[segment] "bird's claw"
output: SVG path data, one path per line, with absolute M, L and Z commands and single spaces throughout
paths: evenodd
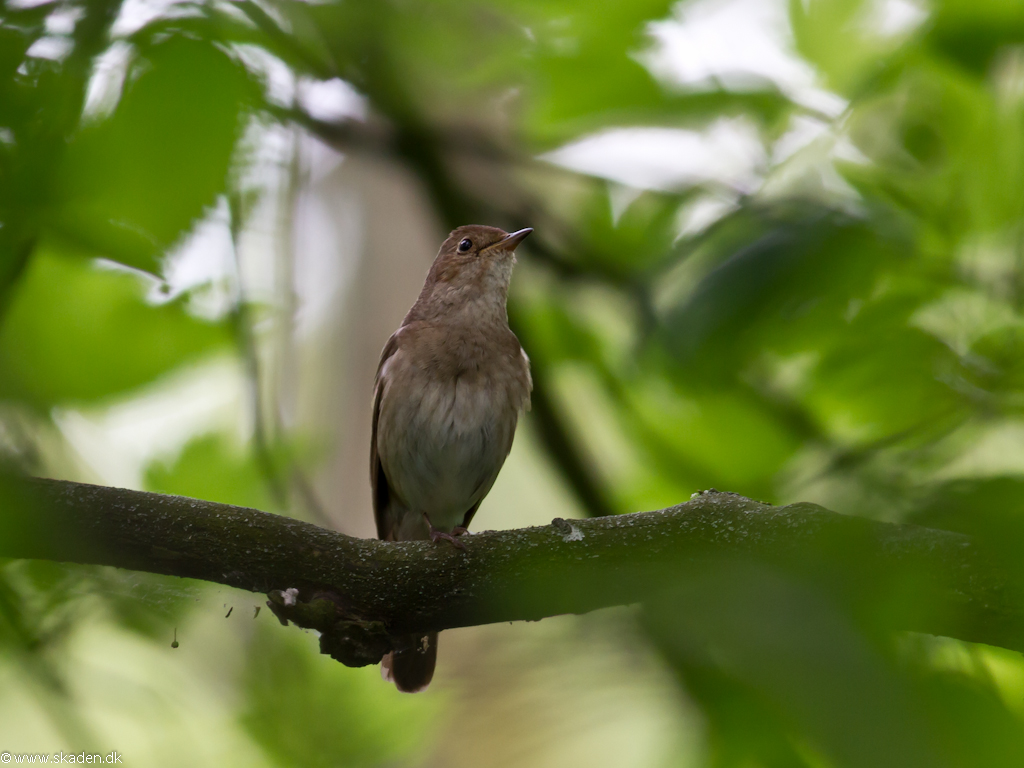
M 434 543 L 443 540 L 449 542 L 458 549 L 465 551 L 466 547 L 464 543 L 457 538 L 458 534 L 453 530 L 453 533 L 447 533 L 431 527 L 430 534 L 430 540 Z

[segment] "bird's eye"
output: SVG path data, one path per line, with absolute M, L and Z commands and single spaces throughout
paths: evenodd
M 459 244 L 458 249 L 461 252 L 465 252 L 469 250 L 472 246 L 472 241 L 467 238 L 462 240 Z

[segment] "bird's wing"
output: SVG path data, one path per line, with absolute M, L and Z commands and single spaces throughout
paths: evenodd
M 502 466 L 510 453 L 516 428 L 517 416 L 514 416 L 506 435 L 494 435 L 500 442 L 494 446 L 494 454 L 501 459 L 492 471 L 483 476 L 479 485 L 472 495 L 478 499 L 465 514 L 460 525 L 464 528 L 468 528 L 482 501 L 490 491 L 499 473 Z
M 394 522 L 388 512 L 392 493 L 380 459 L 377 443 L 378 422 L 387 373 L 385 365 L 398 349 L 398 338 L 402 331 L 401 328 L 389 338 L 383 349 L 375 378 L 372 419 L 370 458 L 370 474 L 373 510 L 379 539 L 394 540 L 392 526 Z
M 482 502 L 482 498 L 474 504 L 466 513 L 463 520 L 460 524 L 462 528 L 468 528 L 479 507 Z

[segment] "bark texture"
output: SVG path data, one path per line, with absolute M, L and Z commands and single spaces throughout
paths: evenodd
M 734 494 L 707 491 L 683 504 L 659 511 L 569 521 L 556 519 L 548 526 L 478 533 L 465 537 L 466 551 L 426 542 L 387 543 L 350 537 L 290 518 L 207 501 L 61 481 L 6 479 L 0 491 L 7 508 L 0 515 L 0 556 L 96 564 L 204 580 L 267 594 L 278 618 L 321 631 L 321 650 L 354 667 L 377 662 L 399 636 L 503 621 L 528 620 L 644 601 L 658 596 L 708 562 L 736 561 L 761 563 L 808 581 L 853 607 L 881 604 L 894 596 L 921 609 L 894 611 L 887 628 L 918 631 L 1024 650 L 1024 591 L 1014 575 L 969 537 L 951 532 L 843 516 L 808 503 L 775 508 Z

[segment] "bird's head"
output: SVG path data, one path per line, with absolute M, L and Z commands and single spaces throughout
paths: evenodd
M 478 303 L 499 304 L 503 312 L 515 259 L 514 250 L 534 230 L 527 228 L 510 233 L 498 228 L 482 225 L 466 225 L 453 230 L 443 243 L 428 274 L 418 305 L 425 315 L 441 310 L 445 312 L 459 306 Z

